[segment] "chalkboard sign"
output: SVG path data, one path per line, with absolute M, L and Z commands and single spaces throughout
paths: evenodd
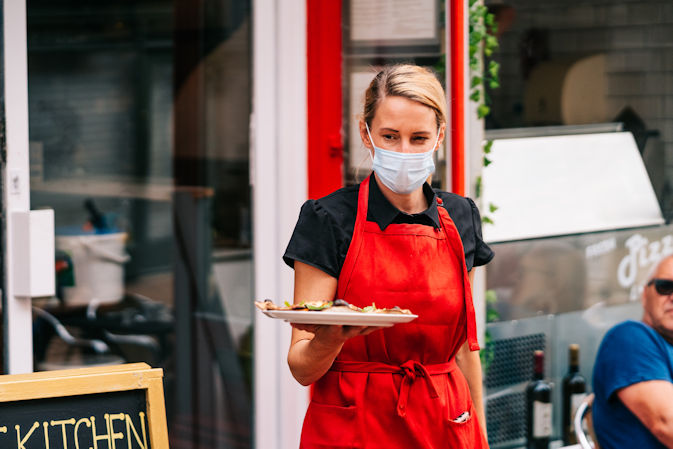
M 0 448 L 7 449 L 167 449 L 168 444 L 161 369 L 151 369 L 147 364 L 138 363 L 103 367 L 0 376 Z

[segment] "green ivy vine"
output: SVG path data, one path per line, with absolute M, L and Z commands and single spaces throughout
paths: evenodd
M 485 85 L 492 89 L 499 88 L 499 64 L 492 59 L 482 70 L 482 51 L 484 57 L 490 58 L 499 46 L 496 36 L 497 26 L 494 14 L 488 12 L 488 8 L 479 0 L 469 0 L 469 14 L 468 18 L 469 36 L 470 100 L 477 103 L 477 115 L 479 119 L 485 118 L 490 112 L 491 100 L 486 91 Z M 483 167 L 488 166 L 491 162 L 488 156 L 490 154 L 493 143 L 492 141 L 485 141 L 482 148 L 483 152 Z M 479 198 L 481 194 L 481 176 L 477 176 L 475 187 L 475 197 Z M 482 222 L 486 224 L 493 224 L 493 220 L 486 214 L 482 214 Z M 492 214 L 499 208 L 492 203 L 488 204 L 488 213 Z
M 488 8 L 479 0 L 469 0 L 469 46 L 470 100 L 477 104 L 477 118 L 484 119 L 490 112 L 491 100 L 487 93 L 486 85 L 491 89 L 499 88 L 499 64 L 491 58 L 484 67 L 481 61 L 491 57 L 499 45 L 496 37 L 497 25 L 494 14 L 488 12 Z M 480 356 L 483 372 L 487 374 L 495 356 L 492 336 L 487 328 L 484 338 L 484 347 L 480 352 Z M 486 323 L 498 321 L 499 315 L 495 307 L 497 299 L 495 290 L 487 290 L 485 295 L 486 311 Z M 488 140 L 483 143 L 483 167 L 488 166 L 491 162 L 489 156 L 494 141 Z M 492 203 L 488 203 L 488 213 L 482 213 L 482 223 L 487 224 L 494 224 L 491 215 L 499 208 Z M 475 187 L 475 198 L 481 198 L 481 176 L 477 176 Z

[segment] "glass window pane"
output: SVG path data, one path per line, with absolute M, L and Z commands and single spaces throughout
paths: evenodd
M 49 321 L 38 317 L 35 322 L 35 368 L 52 369 L 109 363 L 144 362 L 163 369 L 171 448 L 208 448 L 251 447 L 252 392 L 251 388 L 252 282 L 248 132 L 251 98 L 250 1 L 222 0 L 206 2 L 148 0 L 118 1 L 31 0 L 27 4 L 28 23 L 31 207 L 52 207 L 56 212 L 58 296 L 35 304 L 58 319 L 82 345 L 57 335 Z M 105 345 L 89 344 L 101 340 Z

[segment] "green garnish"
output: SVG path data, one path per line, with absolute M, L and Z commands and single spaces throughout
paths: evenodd
M 374 312 L 376 309 L 375 303 L 371 303 L 373 304 L 370 306 L 364 306 L 366 307 L 362 308 L 362 311 L 366 313 L 370 312 Z
M 290 308 L 292 307 L 292 303 L 291 305 L 288 301 L 285 301 L 284 304 L 286 307 Z
M 310 304 L 306 304 L 305 307 L 309 310 L 318 311 L 331 307 L 333 303 L 331 302 L 333 301 L 328 301 L 330 302 L 324 303 L 325 304 L 319 306 L 315 306 Z

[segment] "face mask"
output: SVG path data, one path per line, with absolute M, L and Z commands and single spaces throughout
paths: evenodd
M 437 138 L 431 150 L 423 153 L 401 153 L 380 148 L 375 145 L 371 136 L 367 123 L 365 123 L 370 141 L 375 151 L 373 159 L 373 169 L 385 186 L 394 192 L 400 194 L 408 194 L 420 187 L 431 174 L 435 172 L 435 167 L 433 159 L 433 153 L 438 141 L 439 135 L 439 129 L 438 131 Z

